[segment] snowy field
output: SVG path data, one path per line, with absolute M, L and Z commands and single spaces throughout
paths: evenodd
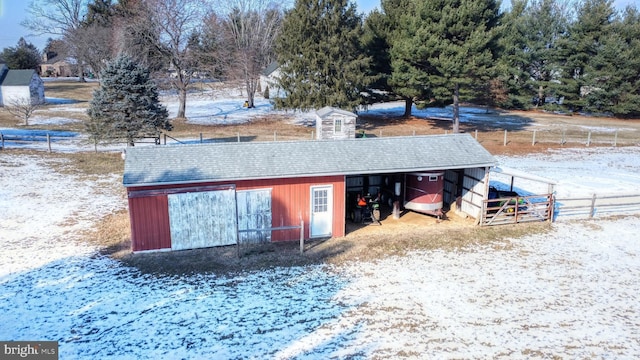
M 246 273 L 226 278 L 210 274 L 178 277 L 147 276 L 99 254 L 97 249 L 84 243 L 81 233 L 102 216 L 125 207 L 119 176 L 91 182 L 52 171 L 54 159 L 0 152 L 0 238 L 4 246 L 0 256 L 0 340 L 59 340 L 60 359 L 315 359 L 338 358 L 361 359 L 391 358 L 440 359 L 588 358 L 631 359 L 640 357 L 640 220 L 637 216 L 587 221 L 554 223 L 551 233 L 512 239 L 497 246 L 478 246 L 456 251 L 423 251 L 370 263 L 356 262 L 341 266 L 307 266 Z M 640 188 L 640 147 L 563 149 L 545 156 L 497 157 L 500 164 L 556 180 L 558 196 L 638 192 Z
M 97 249 L 84 244 L 78 233 L 98 217 L 125 206 L 125 200 L 116 194 L 120 178 L 105 179 L 100 185 L 53 172 L 48 161 L 36 156 L 1 155 L 0 229 L 4 247 L 0 257 L 0 340 L 59 340 L 61 359 L 196 359 L 453 358 L 637 358 L 640 354 L 640 225 L 637 217 L 607 220 L 556 223 L 550 234 L 513 239 L 502 247 L 475 247 L 456 252 L 438 251 L 417 252 L 372 263 L 353 263 L 342 267 L 308 266 L 249 273 L 227 278 L 206 274 L 184 277 L 155 277 L 141 274 L 97 253 Z M 589 158 L 612 164 L 607 154 L 590 154 Z M 638 174 L 639 149 L 635 149 L 636 165 L 631 171 Z M 23 184 L 40 184 L 30 188 Z

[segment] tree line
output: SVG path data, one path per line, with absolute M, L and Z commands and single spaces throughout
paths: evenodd
M 120 54 L 125 54 L 149 70 L 158 81 L 168 81 L 177 91 L 180 101 L 178 117 L 184 117 L 188 87 L 197 75 L 204 73 L 213 78 L 241 80 L 246 88 L 250 108 L 258 88 L 260 73 L 276 60 L 281 73 L 275 84 L 287 95 L 273 99 L 277 108 L 308 109 L 332 106 L 353 110 L 379 101 L 400 99 L 405 101 L 405 116 L 411 115 L 412 106 L 422 107 L 454 105 L 454 131 L 457 131 L 459 103 L 468 102 L 511 109 L 545 108 L 551 110 L 609 114 L 620 117 L 637 117 L 640 113 L 640 14 L 635 6 L 616 11 L 611 0 L 581 0 L 571 3 L 560 0 L 513 0 L 504 11 L 497 0 L 381 0 L 380 8 L 366 14 L 359 13 L 355 4 L 348 0 L 296 0 L 292 3 L 259 0 L 32 0 L 24 25 L 33 31 L 57 36 L 64 53 L 98 73 Z M 173 77 L 167 78 L 167 69 L 171 69 Z

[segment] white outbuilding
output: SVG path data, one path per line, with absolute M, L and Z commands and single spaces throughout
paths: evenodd
M 35 70 L 11 70 L 7 68 L 6 64 L 0 64 L 0 106 L 4 106 L 16 102 L 22 102 L 27 100 L 35 104 L 44 103 L 45 99 L 44 90 L 44 84 L 42 80 Z

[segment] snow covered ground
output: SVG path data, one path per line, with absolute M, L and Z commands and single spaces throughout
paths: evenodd
M 640 357 L 640 223 L 637 217 L 554 223 L 551 233 L 512 239 L 497 246 L 479 246 L 457 251 L 423 251 L 370 263 L 356 262 L 341 266 L 314 266 L 283 268 L 224 277 L 208 274 L 177 277 L 144 275 L 98 253 L 97 249 L 83 242 L 81 231 L 89 228 L 99 217 L 127 206 L 119 191 L 121 179 L 115 176 L 97 183 L 54 172 L 52 162 L 64 161 L 33 155 L 16 155 L 0 152 L 0 238 L 4 247 L 0 255 L 0 340 L 59 340 L 61 359 L 182 359 L 469 358 L 636 358 Z M 497 157 L 503 165 L 558 180 L 558 194 L 578 195 L 614 192 L 637 192 L 640 184 L 640 147 L 565 149 L 543 156 Z

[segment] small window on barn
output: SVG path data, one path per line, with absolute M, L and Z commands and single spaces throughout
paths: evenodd
M 328 210 L 328 194 L 327 190 L 319 190 L 314 193 L 313 201 L 314 213 L 327 212 Z
M 342 132 L 342 119 L 335 119 L 334 122 L 334 133 L 338 133 Z
M 430 175 L 429 177 L 429 181 L 432 182 L 438 181 L 438 176 L 436 176 Z

